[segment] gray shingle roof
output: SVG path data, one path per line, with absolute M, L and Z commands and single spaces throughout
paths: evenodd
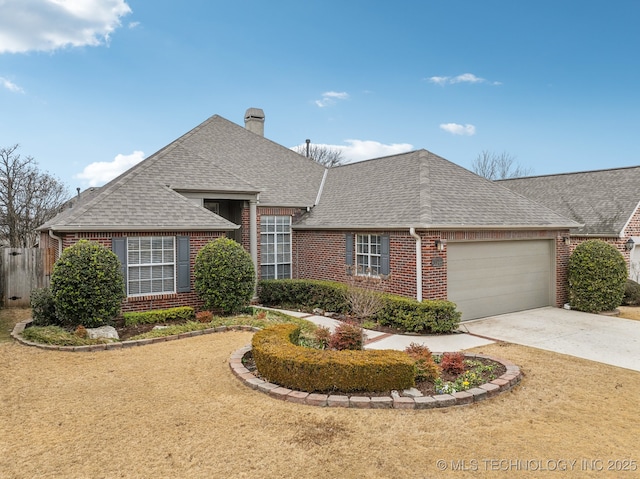
M 261 206 L 286 206 L 305 207 L 313 205 L 325 170 L 321 165 L 265 138 L 216 115 L 130 169 L 101 188 L 84 193 L 74 204 L 73 208 L 67 209 L 42 226 L 41 231 L 51 228 L 57 231 L 140 230 L 226 230 L 238 228 L 234 224 L 200 207 L 173 190 L 186 191 L 225 192 L 258 194 Z
M 497 183 L 536 201 L 565 216 L 585 225 L 572 230 L 572 234 L 599 236 L 621 236 L 625 226 L 638 206 L 640 199 L 638 188 L 640 184 L 640 166 L 571 173 L 500 180 Z
M 426 150 L 419 151 L 346 165 L 330 169 L 319 204 L 296 224 L 296 228 L 350 228 L 371 229 L 416 227 L 425 228 L 562 228 L 576 227 L 576 223 L 528 199 L 479 176 Z

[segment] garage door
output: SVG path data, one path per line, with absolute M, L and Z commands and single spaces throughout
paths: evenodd
M 553 298 L 552 280 L 554 271 L 553 253 L 554 243 L 548 240 L 536 240 L 534 241 L 509 241 L 449 243 L 447 247 L 448 298 L 457 304 L 463 320 L 467 320 L 551 305 Z

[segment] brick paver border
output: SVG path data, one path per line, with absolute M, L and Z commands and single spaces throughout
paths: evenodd
M 511 389 L 521 380 L 522 375 L 519 367 L 511 362 L 500 358 L 479 354 L 464 354 L 468 359 L 483 358 L 500 363 L 506 368 L 506 372 L 498 378 L 490 382 L 468 390 L 454 393 L 419 397 L 397 396 L 385 396 L 379 397 L 338 395 L 310 393 L 288 389 L 261 379 L 257 377 L 246 369 L 242 363 L 242 359 L 247 352 L 251 351 L 251 344 L 237 350 L 230 356 L 229 365 L 232 371 L 243 383 L 251 388 L 268 394 L 274 398 L 298 404 L 324 407 L 361 408 L 426 409 L 467 405 L 494 397 Z

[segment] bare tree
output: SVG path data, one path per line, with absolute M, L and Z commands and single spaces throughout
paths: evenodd
M 34 159 L 30 156 L 22 157 L 18 152 L 18 144 L 0 149 L 0 242 L 6 243 L 11 247 L 32 247 L 36 245 L 38 236 L 35 229 L 56 214 L 68 197 L 66 186 L 50 174 L 40 172 Z
M 499 154 L 483 150 L 474 161 L 472 165 L 472 171 L 479 175 L 491 180 L 521 177 L 531 175 L 533 171 L 531 168 L 527 168 L 520 165 L 515 161 L 516 157 L 504 152 Z
M 300 145 L 294 148 L 294 151 L 304 156 L 308 156 L 318 163 L 329 168 L 341 165 L 345 162 L 345 160 L 342 155 L 342 151 L 341 150 L 324 145 L 316 145 L 308 143 L 303 145 Z

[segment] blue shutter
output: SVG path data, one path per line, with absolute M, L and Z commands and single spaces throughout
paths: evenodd
M 191 291 L 190 259 L 190 244 L 188 236 L 179 236 L 176 238 L 177 244 L 177 286 L 176 291 L 180 293 L 189 292 Z
M 349 233 L 345 234 L 345 241 L 346 245 L 345 252 L 345 262 L 347 266 L 353 266 L 354 262 L 353 254 L 354 252 L 354 235 Z
M 380 273 L 383 275 L 390 275 L 390 241 L 388 235 L 382 235 L 381 238 L 381 266 Z
M 116 255 L 120 261 L 121 265 L 121 270 L 124 278 L 125 284 L 125 290 L 128 290 L 127 286 L 127 258 L 126 237 L 117 237 L 112 239 L 112 250 Z

